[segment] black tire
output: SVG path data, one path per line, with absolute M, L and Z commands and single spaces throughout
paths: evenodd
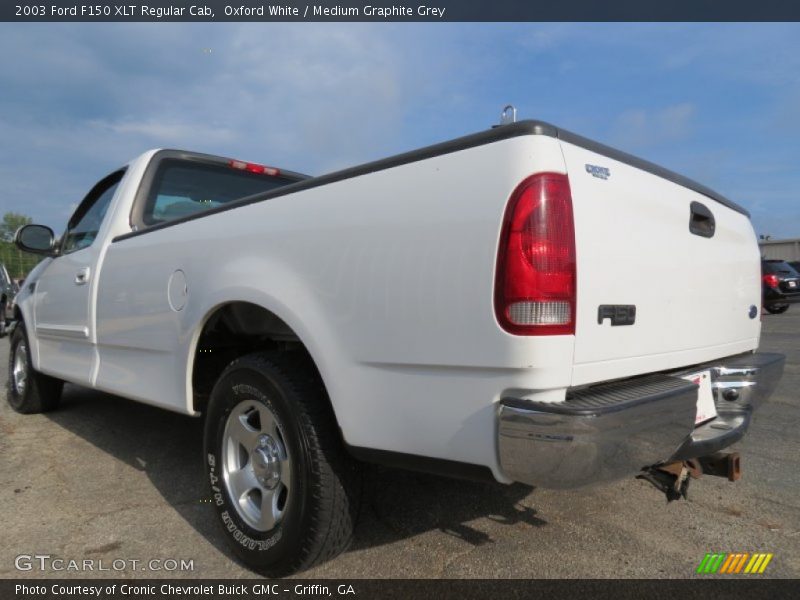
M 360 499 L 361 478 L 357 464 L 348 455 L 343 447 L 335 417 L 318 374 L 305 353 L 256 353 L 237 359 L 222 374 L 212 390 L 207 411 L 204 434 L 204 452 L 212 499 L 223 528 L 236 556 L 255 571 L 271 577 L 286 576 L 330 559 L 344 551 L 351 541 Z M 239 501 L 234 504 L 234 483 L 229 484 L 225 472 L 241 473 L 249 467 L 252 473 L 264 468 L 264 462 L 229 433 L 228 422 L 234 430 L 245 419 L 245 435 L 250 435 L 250 415 L 256 414 L 256 435 L 265 445 L 263 419 L 274 417 L 277 440 L 287 461 L 280 464 L 277 487 L 271 490 L 248 483 L 238 489 L 253 488 L 238 497 Z M 270 507 L 280 506 L 284 483 L 291 485 L 283 499 L 282 515 L 269 530 L 258 530 L 244 519 L 253 517 L 247 511 L 259 504 L 263 513 L 264 499 L 273 494 L 277 504 L 269 502 Z M 288 480 L 281 468 L 292 476 Z
M 64 382 L 34 370 L 31 360 L 30 347 L 24 325 L 21 321 L 15 328 L 10 341 L 9 364 L 7 383 L 7 400 L 10 406 L 17 412 L 25 414 L 41 413 L 56 409 L 59 404 Z M 18 385 L 14 374 L 17 351 L 21 344 L 25 346 L 19 350 L 25 357 L 25 383 Z
M 6 302 L 4 299 L 0 304 L 0 338 L 5 337 L 7 328 L 6 307 Z
M 765 310 L 771 314 L 780 314 L 785 312 L 789 309 L 789 304 L 778 304 L 780 305 L 765 306 Z

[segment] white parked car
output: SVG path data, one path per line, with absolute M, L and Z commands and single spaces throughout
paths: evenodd
M 694 459 L 710 456 L 743 437 L 754 409 L 772 392 L 783 371 L 783 355 L 759 353 L 760 254 L 747 211 L 713 191 L 662 168 L 542 122 L 523 121 L 320 177 L 310 177 L 247 162 L 175 150 L 150 150 L 96 184 L 76 210 L 59 241 L 47 227 L 30 225 L 17 232 L 18 247 L 49 256 L 28 277 L 16 306 L 20 324 L 12 335 L 8 401 L 17 412 L 32 413 L 56 408 L 64 380 L 205 419 L 204 459 L 214 504 L 236 554 L 250 566 L 273 576 L 291 573 L 338 554 L 351 538 L 359 485 L 358 460 L 561 489 L 635 476 L 644 469 L 679 467 L 676 486 Z

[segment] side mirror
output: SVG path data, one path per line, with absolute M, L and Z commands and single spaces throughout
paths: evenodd
M 55 237 L 53 230 L 45 226 L 32 224 L 21 227 L 16 233 L 14 239 L 15 244 L 20 250 L 31 253 L 50 256 L 54 255 Z

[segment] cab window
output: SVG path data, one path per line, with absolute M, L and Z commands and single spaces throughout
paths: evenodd
M 280 176 L 272 176 L 235 169 L 226 165 L 214 164 L 176 159 L 165 159 L 160 164 L 144 207 L 143 218 L 144 225 L 153 225 L 183 218 L 215 208 L 245 197 L 269 191 L 295 182 L 294 180 Z

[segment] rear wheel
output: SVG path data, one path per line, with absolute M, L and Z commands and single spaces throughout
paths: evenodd
M 33 368 L 30 353 L 30 348 L 24 325 L 21 321 L 15 329 L 11 338 L 9 357 L 9 365 L 7 381 L 7 399 L 9 404 L 15 411 L 26 414 L 39 413 L 54 410 L 59 404 L 64 382 L 39 372 Z
M 333 412 L 317 374 L 304 355 L 256 353 L 236 360 L 225 370 L 212 391 L 206 417 L 204 446 L 212 498 L 225 531 L 236 555 L 251 568 L 270 576 L 288 575 L 329 559 L 343 551 L 351 541 L 360 491 L 360 480 L 356 465 L 343 449 Z
M 769 313 L 774 314 L 780 314 L 785 312 L 789 309 L 789 304 L 775 304 L 777 305 L 765 306 L 765 308 Z

